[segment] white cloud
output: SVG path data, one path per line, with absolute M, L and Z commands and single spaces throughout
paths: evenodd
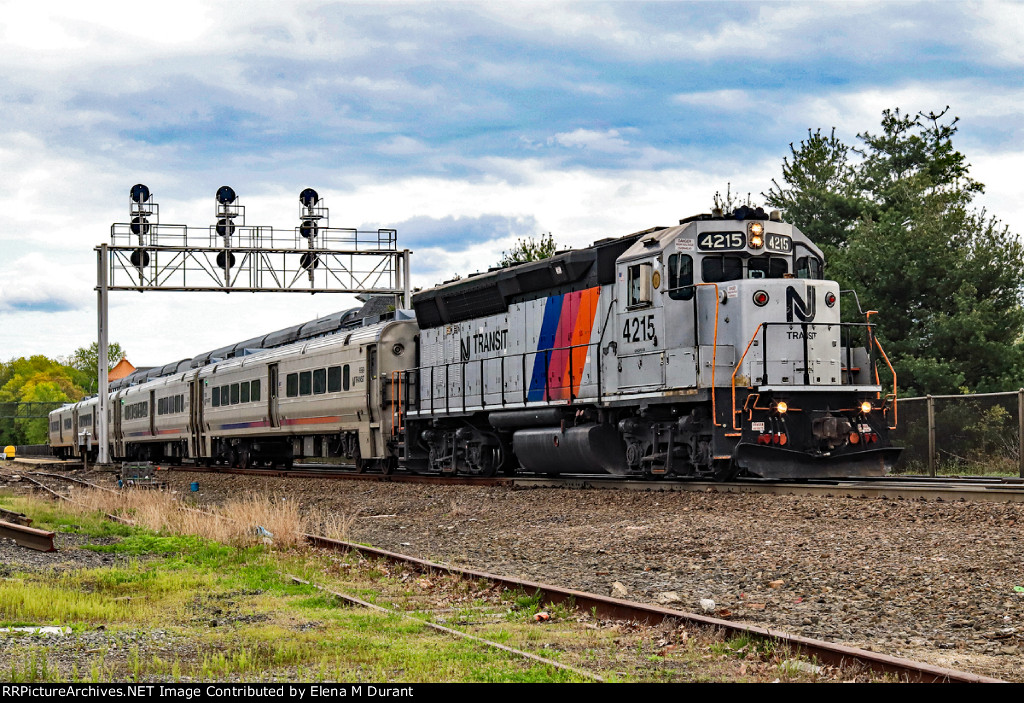
M 96 280 L 89 284 L 87 275 L 88 265 L 84 263 L 69 266 L 66 262 L 59 261 L 43 252 L 33 252 L 24 256 L 3 262 L 4 275 L 0 281 L 0 313 L 69 311 L 94 309 L 94 299 L 89 298 Z M 39 334 L 41 330 L 34 328 L 32 334 Z M 94 279 L 96 267 L 94 263 L 92 269 Z
M 626 153 L 631 150 L 629 142 L 621 137 L 619 130 L 613 129 L 601 131 L 580 128 L 570 132 L 556 134 L 548 140 L 549 144 L 556 143 L 564 147 L 586 149 L 608 153 L 619 154 Z

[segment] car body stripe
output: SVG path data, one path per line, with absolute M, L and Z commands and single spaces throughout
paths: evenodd
M 534 362 L 528 395 L 528 401 L 545 400 L 545 369 L 547 368 L 550 354 L 543 351 L 551 349 L 554 343 L 557 332 L 563 301 L 563 295 L 556 295 L 548 298 L 544 307 L 544 313 L 536 351 L 541 352 L 534 355 Z

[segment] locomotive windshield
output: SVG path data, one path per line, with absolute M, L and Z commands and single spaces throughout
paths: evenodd
M 812 279 L 822 279 L 822 263 L 817 257 L 811 256 L 797 258 L 795 274 L 797 278 Z
M 702 273 L 703 281 L 713 283 L 749 278 L 783 278 L 789 273 L 788 259 L 781 257 L 758 256 L 745 259 L 739 256 L 708 256 L 702 260 Z

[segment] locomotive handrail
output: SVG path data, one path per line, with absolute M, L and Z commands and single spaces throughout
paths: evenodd
M 884 350 L 876 336 L 874 340 L 893 377 L 893 391 L 891 395 L 893 400 L 892 406 L 893 408 L 893 423 L 888 429 L 896 429 L 898 422 L 898 397 L 897 378 L 896 373 Z M 877 367 L 875 370 L 876 380 L 878 380 Z M 885 397 L 888 401 L 889 394 Z M 881 385 L 879 381 L 878 385 Z
M 742 429 L 736 423 L 736 377 L 749 350 L 760 332 L 762 336 L 762 375 L 759 382 L 763 385 L 768 383 L 767 363 L 768 359 L 766 337 L 768 327 L 786 325 L 791 327 L 796 323 L 785 321 L 768 321 L 759 323 L 732 373 L 731 382 L 732 416 L 732 428 L 736 430 Z M 805 385 L 809 385 L 809 363 L 807 341 L 807 335 L 808 327 L 816 327 L 820 326 L 837 327 L 842 331 L 858 327 L 865 327 L 869 335 L 869 345 L 873 342 L 877 345 L 893 375 L 894 383 L 892 397 L 896 397 L 895 372 L 885 353 L 877 339 L 872 333 L 873 324 L 869 322 L 863 323 L 824 322 L 814 323 L 801 321 L 800 325 L 803 330 L 804 346 L 804 363 Z M 847 344 L 847 377 L 852 379 L 852 369 L 850 359 L 850 344 Z M 882 386 L 878 380 L 876 368 L 876 385 Z M 895 429 L 895 410 L 894 413 L 894 425 L 889 429 Z
M 732 374 L 731 379 L 732 415 L 732 429 L 741 431 L 742 427 L 736 423 L 737 410 L 736 409 L 736 375 L 740 368 L 747 353 L 764 325 L 764 323 L 759 323 L 751 337 Z
M 445 375 L 445 413 L 451 413 L 450 400 L 449 368 L 456 364 L 460 367 L 462 407 L 462 412 L 466 412 L 466 367 L 471 363 L 481 362 L 480 388 L 481 408 L 486 407 L 484 364 L 489 361 L 500 361 L 502 372 L 501 397 L 500 406 L 507 406 L 504 378 L 505 359 L 519 357 L 522 361 L 522 402 L 524 406 L 529 403 L 528 396 L 530 389 L 526 374 L 526 357 L 531 355 L 535 357 L 544 353 L 544 402 L 551 402 L 550 366 L 551 356 L 554 352 L 569 351 L 568 362 L 570 372 L 567 404 L 572 405 L 577 398 L 574 388 L 575 369 L 573 364 L 572 353 L 576 349 L 593 347 L 599 352 L 601 343 L 587 343 L 549 348 L 475 360 L 462 360 L 409 368 L 405 373 L 415 372 L 419 375 L 429 370 L 431 381 L 429 388 L 430 410 L 434 414 L 434 370 L 443 367 Z M 594 362 L 600 369 L 600 357 Z M 418 390 L 422 393 L 424 388 L 421 383 Z M 582 385 L 582 368 L 580 381 Z

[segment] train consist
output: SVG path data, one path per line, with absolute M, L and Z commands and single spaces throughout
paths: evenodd
M 741 208 L 733 213 L 700 215 L 528 263 L 478 274 L 414 294 L 412 311 L 348 311 L 136 375 L 111 388 L 111 455 L 123 459 L 288 467 L 298 458 L 345 457 L 360 470 L 491 476 L 496 473 L 605 473 L 637 477 L 668 476 L 724 479 L 738 474 L 777 479 L 884 475 L 899 456 L 887 437 L 896 420 L 895 394 L 883 392 L 878 368 L 890 367 L 869 322 L 841 322 L 839 285 L 823 278 L 823 253 L 795 227 L 759 209 Z M 51 413 L 50 444 L 65 456 L 82 451 L 80 439 L 92 433 L 97 404 L 95 397 Z

